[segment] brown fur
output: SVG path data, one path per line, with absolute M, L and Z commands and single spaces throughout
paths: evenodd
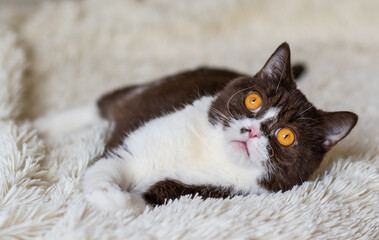
M 231 188 L 215 186 L 207 185 L 190 185 L 182 183 L 178 181 L 169 179 L 169 180 L 162 181 L 158 182 L 147 191 L 143 195 L 144 200 L 148 203 L 152 205 L 160 205 L 164 204 L 168 200 L 172 200 L 177 198 L 181 196 L 188 195 L 192 197 L 197 196 L 204 198 L 225 198 L 232 197 L 237 194 Z

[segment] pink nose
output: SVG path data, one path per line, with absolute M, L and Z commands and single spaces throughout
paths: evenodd
M 252 127 L 250 127 L 249 138 L 252 138 L 261 137 L 261 133 L 254 128 Z

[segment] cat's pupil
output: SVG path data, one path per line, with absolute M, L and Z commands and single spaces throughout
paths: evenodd
M 255 99 L 251 101 L 251 103 L 255 103 L 256 100 Z
M 289 134 L 285 135 L 282 137 L 286 138 L 290 135 L 287 135 Z

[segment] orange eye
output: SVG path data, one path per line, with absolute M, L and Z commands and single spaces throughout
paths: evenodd
M 279 143 L 284 146 L 289 146 L 293 143 L 295 139 L 295 135 L 294 134 L 290 129 L 286 128 L 282 128 L 278 130 L 276 134 L 276 137 Z
M 250 94 L 245 98 L 245 102 L 244 102 L 247 109 L 252 111 L 255 110 L 259 109 L 262 103 L 262 99 L 261 98 L 258 94 L 254 93 L 251 94 Z

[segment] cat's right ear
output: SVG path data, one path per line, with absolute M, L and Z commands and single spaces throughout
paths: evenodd
M 293 82 L 292 71 L 291 67 L 290 50 L 288 43 L 284 42 L 278 47 L 265 64 L 264 66 L 258 73 L 261 77 L 273 79 L 281 81 L 289 81 Z
M 320 111 L 322 115 L 322 120 L 324 128 L 324 133 L 325 137 L 323 145 L 324 149 L 328 151 L 340 141 L 348 135 L 352 129 L 356 124 L 358 120 L 358 116 L 354 113 L 350 112 L 328 112 Z

